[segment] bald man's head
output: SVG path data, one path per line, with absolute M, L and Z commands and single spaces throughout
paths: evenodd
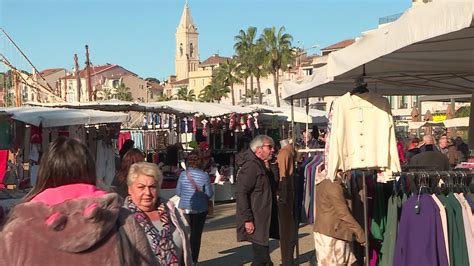
M 432 135 L 427 135 L 423 136 L 423 141 L 425 145 L 433 145 L 434 143 L 434 139 Z

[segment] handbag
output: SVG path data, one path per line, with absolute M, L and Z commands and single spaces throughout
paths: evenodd
M 207 198 L 207 194 L 202 190 L 201 190 L 189 173 L 189 171 L 185 169 L 186 175 L 188 179 L 194 187 L 195 189 L 198 193 L 203 193 Z M 208 199 L 208 214 L 212 215 L 213 213 L 214 207 L 214 203 L 212 200 Z

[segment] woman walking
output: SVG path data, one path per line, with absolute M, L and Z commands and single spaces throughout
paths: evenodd
M 182 172 L 180 175 L 176 189 L 177 195 L 180 197 L 179 208 L 184 210 L 185 216 L 191 229 L 191 233 L 190 237 L 192 258 L 193 262 L 197 264 L 199 255 L 201 243 L 201 238 L 207 214 L 208 214 L 208 200 L 213 196 L 213 192 L 208 174 L 200 169 L 202 165 L 202 160 L 199 154 L 193 151 L 187 156 L 187 165 L 188 169 Z

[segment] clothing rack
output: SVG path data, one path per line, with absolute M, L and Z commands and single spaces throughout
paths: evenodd
M 308 148 L 304 148 L 306 149 L 299 149 L 295 151 L 298 153 L 306 153 L 310 152 L 323 153 L 324 151 L 324 149 L 322 148 L 312 148 L 314 149 Z
M 471 178 L 474 177 L 474 170 L 472 169 L 464 169 L 460 168 L 460 169 L 448 171 L 428 171 L 420 170 L 416 171 L 400 172 L 393 172 L 392 175 L 396 177 L 399 177 L 405 175 L 423 175 L 433 177 L 447 177 L 451 176 L 460 177 L 462 176 Z

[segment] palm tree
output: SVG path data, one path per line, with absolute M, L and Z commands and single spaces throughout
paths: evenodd
M 226 96 L 230 91 L 229 87 L 224 86 L 222 82 L 219 82 L 216 78 L 212 78 L 210 84 L 205 87 L 204 88 L 201 92 L 199 96 L 200 101 L 208 102 L 212 102 L 216 101 L 219 103 L 221 100 L 221 98 Z
M 256 77 L 258 96 L 259 94 L 258 100 L 259 104 L 262 104 L 262 100 L 263 94 L 261 91 L 261 87 L 260 80 L 261 77 L 265 77 L 268 75 L 268 71 L 265 67 L 266 50 L 262 42 L 258 41 L 254 51 L 254 68 L 252 69 L 253 75 Z
M 247 78 L 250 77 L 250 90 L 253 90 L 253 70 L 255 67 L 254 59 L 255 41 L 257 31 L 257 27 L 248 27 L 246 31 L 240 29 L 239 34 L 234 37 L 235 42 L 234 46 L 240 66 L 240 71 L 245 82 L 245 89 L 247 92 Z M 253 104 L 253 98 L 252 101 Z
M 170 96 L 165 95 L 167 94 L 162 94 L 157 100 L 157 102 L 167 101 L 171 101 L 172 99 L 172 97 Z
M 273 76 L 274 86 L 275 91 L 276 103 L 277 107 L 280 107 L 280 102 L 278 89 L 279 79 L 278 75 L 280 70 L 286 70 L 287 64 L 293 61 L 294 57 L 291 47 L 292 36 L 285 32 L 285 28 L 281 26 L 277 33 L 275 27 L 271 28 L 265 28 L 259 40 L 265 48 L 266 52 L 265 65 L 266 67 Z
M 228 59 L 216 69 L 216 74 L 215 76 L 217 80 L 225 86 L 225 87 L 230 86 L 230 91 L 231 95 L 232 105 L 235 105 L 234 86 L 234 84 L 240 81 L 240 79 L 237 75 L 237 63 L 235 59 Z
M 102 87 L 97 93 L 99 101 L 100 100 L 108 100 L 112 98 L 113 98 L 113 89 L 110 87 Z
M 255 89 L 253 90 L 249 90 L 243 95 L 244 99 L 244 101 L 245 103 L 247 98 L 251 100 L 251 104 L 253 101 L 252 99 L 260 99 L 262 98 L 262 94 L 258 92 L 259 91 Z
M 133 101 L 133 97 L 129 87 L 125 87 L 127 86 L 123 83 L 121 83 L 116 89 L 116 94 L 115 92 L 116 97 L 118 100 L 129 101 Z
M 194 90 L 189 90 L 189 92 L 187 87 L 180 87 L 178 91 L 176 97 L 179 100 L 191 101 L 195 100 L 196 96 L 194 92 Z

